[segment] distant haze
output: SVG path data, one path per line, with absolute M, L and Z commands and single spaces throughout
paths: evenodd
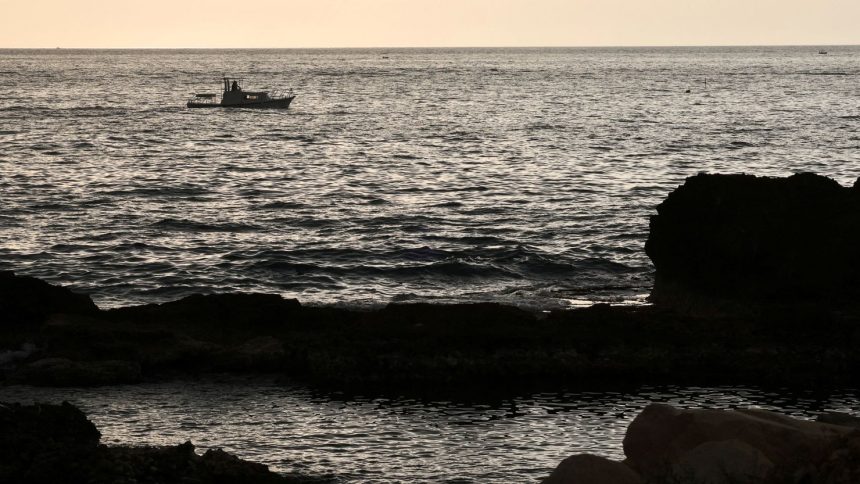
M 279 48 L 326 47 L 548 46 L 727 45 L 812 44 L 860 44 L 860 0 L 357 0 L 120 0 L 0 0 L 0 48 L 46 47 L 141 48 L 218 47 Z

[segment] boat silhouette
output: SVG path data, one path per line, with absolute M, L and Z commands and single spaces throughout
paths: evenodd
M 206 108 L 227 107 L 256 108 L 271 108 L 288 109 L 295 96 L 291 89 L 286 95 L 276 91 L 271 94 L 267 91 L 245 91 L 243 87 L 244 79 L 238 78 L 222 77 L 223 91 L 220 95 L 213 93 L 196 93 L 187 103 L 187 108 Z

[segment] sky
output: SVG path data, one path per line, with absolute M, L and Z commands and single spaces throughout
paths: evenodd
M 860 0 L 146 0 L 0 0 L 0 48 L 251 48 L 563 46 L 750 45 L 811 45 L 860 44 Z

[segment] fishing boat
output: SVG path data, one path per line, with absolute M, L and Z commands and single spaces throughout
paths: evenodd
M 818 54 L 823 55 L 829 54 L 828 53 L 828 51 L 821 49 L 823 50 L 819 50 Z
M 271 108 L 288 109 L 295 96 L 291 90 L 285 94 L 280 92 L 254 91 L 245 91 L 243 87 L 243 79 L 222 77 L 223 91 L 220 95 L 213 93 L 196 93 L 187 103 L 187 108 L 214 108 L 218 107 L 261 108 Z

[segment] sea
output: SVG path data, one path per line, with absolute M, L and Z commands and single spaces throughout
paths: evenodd
M 798 46 L 788 47 L 232 50 L 0 50 L 0 267 L 88 293 L 101 308 L 170 301 L 195 293 L 246 292 L 277 293 L 305 304 L 368 308 L 399 302 L 499 302 L 538 311 L 605 303 L 646 305 L 654 271 L 643 247 L 656 206 L 688 177 L 704 172 L 782 176 L 811 171 L 853 186 L 860 175 L 860 46 Z M 72 399 L 92 414 L 109 442 L 172 443 L 188 438 L 262 461 L 282 472 L 332 473 L 342 482 L 410 482 L 489 483 L 538 482 L 565 456 L 582 450 L 620 457 L 623 428 L 646 401 L 669 401 L 682 406 L 772 406 L 807 417 L 824 408 L 857 409 L 855 393 L 818 398 L 750 389 L 644 389 L 627 395 L 560 393 L 476 404 L 320 396 L 305 388 L 247 382 L 219 384 L 188 382 L 97 390 L 0 389 L 0 399 Z M 291 91 L 297 96 L 288 110 L 188 109 L 184 104 L 195 93 L 218 93 L 222 76 L 242 77 L 245 90 Z
M 585 305 L 595 302 L 644 304 L 654 275 L 643 248 L 654 207 L 690 175 L 712 172 L 783 176 L 810 170 L 851 186 L 860 175 L 860 47 L 826 47 L 828 55 L 818 55 L 819 46 L 800 47 L 662 48 L 249 50 L 0 50 L 0 256 L 0 268 L 38 277 L 90 294 L 100 307 L 170 301 L 190 294 L 234 291 L 275 293 L 315 305 L 377 306 L 395 302 L 497 301 L 536 310 Z M 192 93 L 218 92 L 224 75 L 244 78 L 245 90 L 291 90 L 297 96 L 289 110 L 197 110 L 184 107 Z

